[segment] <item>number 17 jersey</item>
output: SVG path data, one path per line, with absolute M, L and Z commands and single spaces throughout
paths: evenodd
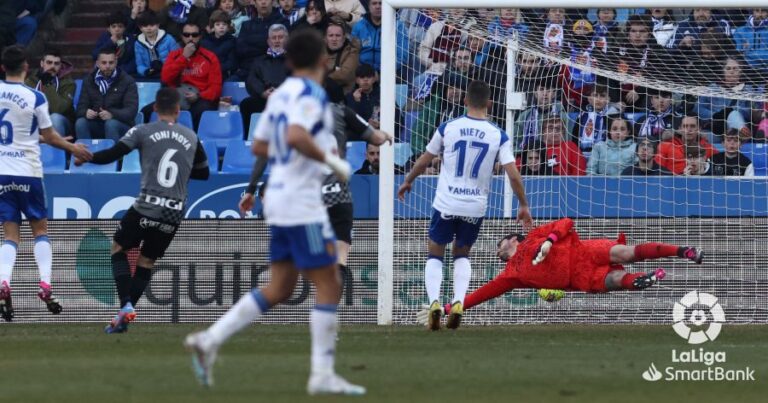
M 442 156 L 443 161 L 433 206 L 437 210 L 445 215 L 465 217 L 483 217 L 486 213 L 488 196 L 496 159 L 503 165 L 514 163 L 515 160 L 507 134 L 497 126 L 485 120 L 473 118 L 465 115 L 441 124 L 426 148 L 429 153 Z

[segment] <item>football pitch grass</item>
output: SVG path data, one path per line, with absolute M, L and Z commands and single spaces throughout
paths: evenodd
M 739 402 L 768 402 L 768 326 L 725 326 L 718 339 L 701 346 L 691 346 L 676 335 L 670 326 L 526 325 L 495 327 L 465 327 L 457 331 L 429 332 L 420 327 L 343 326 L 338 347 L 337 371 L 351 381 L 368 387 L 367 397 L 307 397 L 305 391 L 309 362 L 309 335 L 307 326 L 254 325 L 232 339 L 222 348 L 214 371 L 216 384 L 211 390 L 200 387 L 192 376 L 189 356 L 180 344 L 184 335 L 203 326 L 134 323 L 127 334 L 106 335 L 98 324 L 0 324 L 0 402 L 295 402 L 308 401 L 423 402 Z M 671 364 L 678 368 L 705 368 L 704 364 L 671 363 L 672 349 L 687 351 L 700 348 L 727 353 L 727 362 L 720 365 L 732 370 L 748 366 L 755 370 L 755 382 L 646 382 L 641 375 L 652 362 L 661 371 Z

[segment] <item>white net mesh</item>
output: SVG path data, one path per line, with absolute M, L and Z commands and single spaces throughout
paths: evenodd
M 768 322 L 768 305 L 761 296 L 768 291 L 767 259 L 760 253 L 767 235 L 764 228 L 768 197 L 765 137 L 768 127 L 764 109 L 768 56 L 768 12 L 747 10 L 509 9 L 431 10 L 402 9 L 397 11 L 397 135 L 401 144 L 396 156 L 396 174 L 403 174 L 423 151 L 439 123 L 464 114 L 463 91 L 470 80 L 483 80 L 492 87 L 491 119 L 510 134 L 536 222 L 565 217 L 577 218 L 576 228 L 583 238 L 615 238 L 624 231 L 630 245 L 647 242 L 702 246 L 709 254 L 702 267 L 671 259 L 628 266 L 630 271 L 649 271 L 662 265 L 671 276 L 649 291 L 593 295 L 574 293 L 554 305 L 541 301 L 532 290 L 516 291 L 472 310 L 466 319 L 474 323 L 577 321 L 600 322 L 670 322 L 672 303 L 691 290 L 709 291 L 720 297 L 730 322 Z M 403 203 L 395 203 L 394 322 L 411 323 L 418 306 L 427 302 L 423 278 L 429 220 L 440 165 L 437 159 Z M 495 177 L 486 220 L 472 254 L 473 271 L 471 292 L 504 268 L 495 257 L 496 241 L 503 235 L 520 229 L 511 218 L 517 210 L 504 203 L 512 200 L 501 176 Z M 447 300 L 452 294 L 452 258 L 446 258 L 442 297 Z

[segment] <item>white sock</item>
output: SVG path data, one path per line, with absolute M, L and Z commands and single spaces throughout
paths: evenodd
M 269 304 L 258 290 L 254 289 L 247 295 L 243 297 L 212 325 L 207 329 L 208 340 L 215 346 L 219 346 L 233 335 L 249 325 L 269 309 Z
M 15 242 L 6 240 L 0 247 L 0 284 L 6 281 L 10 287 L 11 281 L 11 275 L 15 263 L 17 251 L 17 246 Z
M 452 302 L 460 302 L 463 304 L 469 285 L 471 277 L 471 265 L 469 259 L 465 257 L 461 257 L 454 260 L 454 298 Z
M 41 281 L 51 285 L 52 265 L 52 248 L 47 236 L 43 235 L 35 238 L 34 251 L 35 260 L 38 266 Z
M 443 276 L 443 268 L 442 270 L 443 263 L 441 260 L 433 258 L 429 258 L 426 263 L 425 272 L 425 282 L 428 298 L 428 303 L 431 303 L 436 300 L 440 301 L 440 296 L 441 284 Z
M 336 338 L 338 329 L 337 315 L 336 310 L 338 305 L 324 304 L 317 304 L 311 313 L 311 321 L 310 325 L 311 331 L 312 348 L 311 359 L 311 370 L 313 374 L 325 374 L 334 372 Z

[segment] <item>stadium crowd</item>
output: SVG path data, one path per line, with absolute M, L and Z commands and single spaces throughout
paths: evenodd
M 550 9 L 398 10 L 397 41 L 398 87 L 405 88 L 396 112 L 397 142 L 410 144 L 398 162 L 404 171 L 424 150 L 439 123 L 464 114 L 463 93 L 469 81 L 478 78 L 491 84 L 493 100 L 504 99 L 507 77 L 505 38 L 516 37 L 524 44 L 517 56 L 516 91 L 525 93 L 526 107 L 513 113 L 513 143 L 523 175 L 754 175 L 751 160 L 741 152 L 748 143 L 766 142 L 768 119 L 763 103 L 717 96 L 724 93 L 764 94 L 768 67 L 768 9 L 742 10 L 687 9 Z M 326 86 L 342 88 L 344 102 L 374 127 L 379 128 L 379 77 L 381 66 L 381 0 L 168 0 L 164 8 L 152 11 L 145 0 L 128 0 L 123 8 L 111 13 L 93 50 L 95 69 L 83 79 L 79 98 L 64 55 L 53 49 L 47 50 L 26 84 L 47 94 L 57 132 L 80 139 L 95 138 L 119 139 L 135 122 L 138 111 L 146 123 L 151 119 L 152 105 L 140 105 L 137 82 L 151 81 L 179 89 L 183 97 L 182 108 L 189 111 L 195 128 L 205 111 L 229 110 L 233 100 L 221 95 L 226 82 L 244 82 L 248 96 L 236 103 L 242 117 L 244 141 L 253 115 L 262 112 L 272 91 L 290 74 L 283 60 L 287 35 L 301 27 L 322 31 L 328 49 Z M 359 174 L 378 174 L 378 148 L 368 148 Z M 622 74 L 661 81 L 670 88 L 648 88 L 619 80 Z M 501 128 L 508 125 L 504 102 L 493 102 L 489 115 Z M 673 86 L 707 86 L 712 96 L 680 95 Z M 17 24 L 45 8 L 45 2 L 24 1 L 44 7 L 19 10 Z M 556 61 L 565 60 L 598 68 L 598 74 Z M 17 43 L 29 39 L 16 33 Z M 439 159 L 430 170 L 439 172 Z M 617 73 L 599 76 L 601 70 Z

